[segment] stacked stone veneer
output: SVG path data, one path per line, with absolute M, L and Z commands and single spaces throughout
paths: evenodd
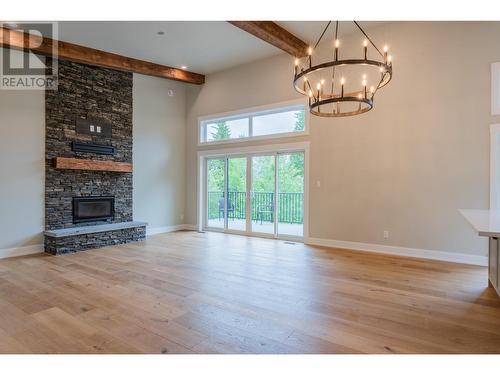
M 132 221 L 132 196 L 133 190 L 132 173 L 67 170 L 56 170 L 53 166 L 53 157 L 72 157 L 96 160 L 109 160 L 132 163 L 132 73 L 124 72 L 65 61 L 59 61 L 58 70 L 58 90 L 46 90 L 46 168 L 45 191 L 45 230 L 52 230 L 87 225 L 94 225 L 105 222 L 72 223 L 72 207 L 73 197 L 92 196 L 115 196 L 115 218 L 106 223 Z M 144 237 L 144 230 L 132 230 L 128 229 L 109 233 L 98 233 L 91 235 L 69 237 L 64 242 L 65 252 L 78 250 L 134 240 Z M 108 138 L 99 136 L 76 134 L 76 119 L 96 119 L 110 123 L 112 127 L 112 136 Z M 72 152 L 72 141 L 92 142 L 115 146 L 115 155 L 100 155 L 88 153 Z M 52 253 L 59 253 L 52 242 L 46 238 L 46 250 Z
M 142 240 L 145 238 L 145 226 L 125 229 L 120 230 L 73 236 L 59 238 L 45 236 L 45 251 L 50 254 L 57 255 L 75 252 L 95 248 Z

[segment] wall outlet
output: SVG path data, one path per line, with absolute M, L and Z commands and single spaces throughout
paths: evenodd
M 388 239 L 389 237 L 389 231 L 385 230 L 383 232 L 383 237 L 384 239 Z

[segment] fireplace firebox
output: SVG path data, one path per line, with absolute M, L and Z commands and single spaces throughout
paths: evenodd
M 104 221 L 115 218 L 114 217 L 115 198 L 112 196 L 92 196 L 88 197 L 73 197 L 73 223 L 100 221 Z

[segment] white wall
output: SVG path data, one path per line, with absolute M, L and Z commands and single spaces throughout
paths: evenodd
M 489 124 L 500 120 L 490 115 L 490 62 L 500 61 L 500 49 L 496 48 L 500 31 L 499 22 L 448 23 L 398 23 L 385 25 L 371 31 L 374 39 L 389 42 L 394 55 L 394 80 L 377 97 L 374 110 L 364 115 L 345 119 L 312 119 L 310 136 L 286 139 L 286 143 L 306 139 L 311 141 L 310 200 L 310 237 L 389 245 L 483 255 L 487 248 L 458 213 L 457 208 L 488 208 L 489 172 Z M 291 85 L 292 59 L 285 54 L 208 76 L 204 86 L 188 86 L 181 83 L 136 75 L 134 91 L 134 219 L 149 221 L 152 227 L 160 228 L 183 223 L 180 217 L 185 212 L 187 224 L 196 224 L 196 185 L 197 117 L 222 112 L 298 98 Z M 20 91 L 0 91 L 0 249 L 36 244 L 42 242 L 43 214 L 44 96 L 42 92 Z M 166 96 L 167 88 L 174 88 L 175 97 Z M 388 229 L 391 237 L 385 241 L 382 235 Z
M 44 159 L 45 149 L 45 95 L 43 91 L 14 91 L 0 90 L 0 257 L 7 253 L 6 249 L 22 247 L 29 247 L 43 242 L 42 232 L 44 225 L 44 175 L 45 163 Z
M 186 84 L 148 76 L 134 74 L 133 87 L 133 134 L 134 190 L 133 197 L 134 219 L 149 222 L 148 232 L 153 233 L 184 222 L 185 183 L 185 110 Z M 173 96 L 168 96 L 169 90 L 173 91 Z
M 500 49 L 496 48 L 500 32 L 500 22 L 469 23 L 451 22 L 421 23 L 410 22 L 388 24 L 369 31 L 378 43 L 388 42 L 394 57 L 394 77 L 392 82 L 377 95 L 375 109 L 364 115 L 347 118 L 327 119 L 312 116 L 310 135 L 299 139 L 310 140 L 311 157 L 310 176 L 310 237 L 480 255 L 486 254 L 485 242 L 477 236 L 458 212 L 458 208 L 488 208 L 489 170 L 489 123 L 499 120 L 490 116 L 490 62 L 500 61 Z M 292 87 L 293 60 L 285 54 L 207 76 L 205 86 L 189 88 L 187 114 L 187 180 L 186 211 L 188 224 L 196 224 L 196 152 L 203 147 L 197 146 L 197 117 L 217 113 L 284 101 L 299 97 Z M 358 37 L 356 44 L 361 55 L 362 37 Z M 383 230 L 389 230 L 389 239 L 383 238 Z M 321 188 L 316 187 L 316 181 L 321 181 Z

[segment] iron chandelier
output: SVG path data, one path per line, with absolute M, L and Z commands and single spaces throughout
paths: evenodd
M 364 36 L 362 58 L 340 59 L 339 22 L 335 22 L 334 39 L 331 52 L 325 51 L 328 57 L 321 59 L 321 51 L 316 49 L 333 21 L 329 21 L 315 45 L 309 48 L 306 57 L 295 59 L 294 77 L 293 84 L 296 91 L 309 97 L 309 105 L 310 113 L 323 117 L 341 117 L 357 115 L 367 112 L 373 108 L 375 95 L 377 91 L 389 83 L 392 77 L 392 59 L 388 52 L 388 47 L 384 45 L 382 53 L 357 22 L 352 21 Z M 369 43 L 373 47 L 376 53 L 380 56 L 380 60 L 368 59 L 368 47 Z M 353 80 L 348 84 L 346 76 Z M 359 76 L 359 82 L 353 78 L 353 76 Z

